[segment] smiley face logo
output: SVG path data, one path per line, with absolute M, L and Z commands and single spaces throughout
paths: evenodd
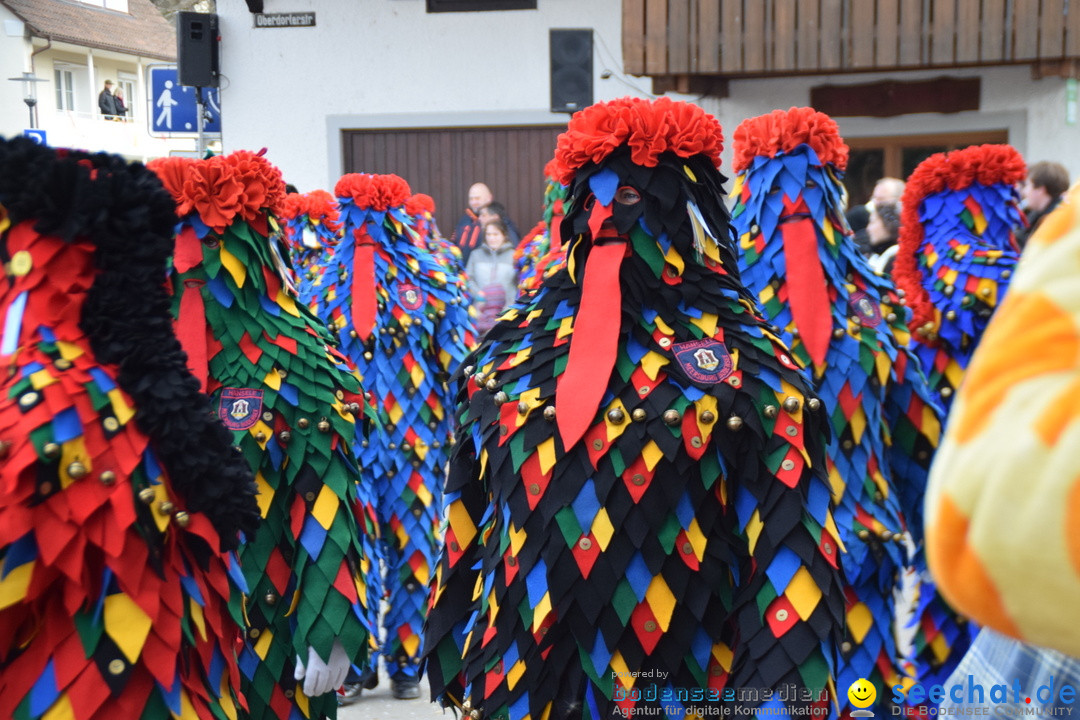
M 876 688 L 870 681 L 864 678 L 861 678 L 850 686 L 847 693 L 850 703 L 857 708 L 866 708 L 872 705 L 876 699 Z

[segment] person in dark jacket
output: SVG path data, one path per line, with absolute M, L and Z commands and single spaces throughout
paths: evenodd
M 470 186 L 465 214 L 459 219 L 450 240 L 462 250 L 462 262 L 466 262 L 471 251 L 483 243 L 483 224 L 478 217 L 481 209 L 492 202 L 493 196 L 489 187 L 480 181 Z
M 112 93 L 113 82 L 107 78 L 104 82 L 104 89 L 99 93 L 98 100 L 98 106 L 101 113 L 107 119 L 114 119 L 119 114 L 117 109 L 116 100 Z
M 1030 166 L 1027 176 L 1021 187 L 1020 194 L 1027 221 L 1027 229 L 1022 228 L 1016 232 L 1016 237 L 1021 249 L 1045 217 L 1057 207 L 1070 184 L 1068 170 L 1060 163 L 1048 161 L 1039 161 Z

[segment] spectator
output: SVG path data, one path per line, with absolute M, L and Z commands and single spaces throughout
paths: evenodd
M 123 119 L 128 113 L 123 92 L 122 86 L 117 86 L 117 87 L 113 95 L 116 111 L 117 119 Z
M 900 210 L 899 203 L 882 203 L 872 205 L 867 226 L 868 252 L 867 259 L 872 269 L 883 275 L 891 276 L 893 263 L 898 250 L 898 241 L 900 226 Z
M 104 82 L 104 89 L 99 93 L 98 102 L 98 106 L 101 113 L 107 120 L 114 120 L 118 114 L 116 102 L 116 99 L 112 93 L 113 82 L 107 78 Z
M 509 232 L 508 237 L 512 245 L 516 247 L 521 238 L 521 234 L 507 214 L 505 206 L 497 201 L 492 201 L 481 208 L 478 214 L 481 225 L 485 226 L 489 223 L 495 220 L 500 220 L 505 224 Z
M 517 276 L 513 259 L 515 245 L 510 242 L 508 226 L 502 220 L 493 220 L 484 226 L 484 243 L 470 255 L 466 268 L 466 274 L 477 313 L 477 331 L 480 336 L 490 330 L 499 314 L 517 298 Z
M 1046 216 L 1057 207 L 1069 186 L 1069 175 L 1067 169 L 1058 162 L 1041 161 L 1034 164 L 1029 168 L 1027 177 L 1022 184 L 1020 192 L 1022 205 L 1026 215 L 1028 226 L 1017 231 L 1016 237 L 1021 249 Z
M 867 205 L 869 210 L 871 205 L 886 203 L 891 204 L 895 204 L 899 203 L 905 189 L 905 181 L 894 177 L 883 177 L 876 182 L 872 194 L 870 201 Z
M 485 206 L 491 203 L 493 198 L 490 188 L 482 182 L 476 182 L 469 188 L 466 211 L 459 220 L 450 241 L 462 249 L 463 261 L 467 261 L 469 254 L 483 239 L 482 233 L 483 229 L 479 216 L 479 211 Z

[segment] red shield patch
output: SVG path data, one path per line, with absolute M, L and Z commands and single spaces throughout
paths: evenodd
M 424 292 L 415 285 L 411 283 L 400 283 L 397 290 L 399 301 L 402 306 L 409 310 L 416 310 L 420 308 L 425 304 L 426 296 Z

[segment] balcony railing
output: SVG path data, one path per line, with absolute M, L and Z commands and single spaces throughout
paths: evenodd
M 634 75 L 747 77 L 1031 63 L 1044 72 L 1075 72 L 1080 53 L 1080 0 L 623 0 L 623 51 L 626 72 Z

